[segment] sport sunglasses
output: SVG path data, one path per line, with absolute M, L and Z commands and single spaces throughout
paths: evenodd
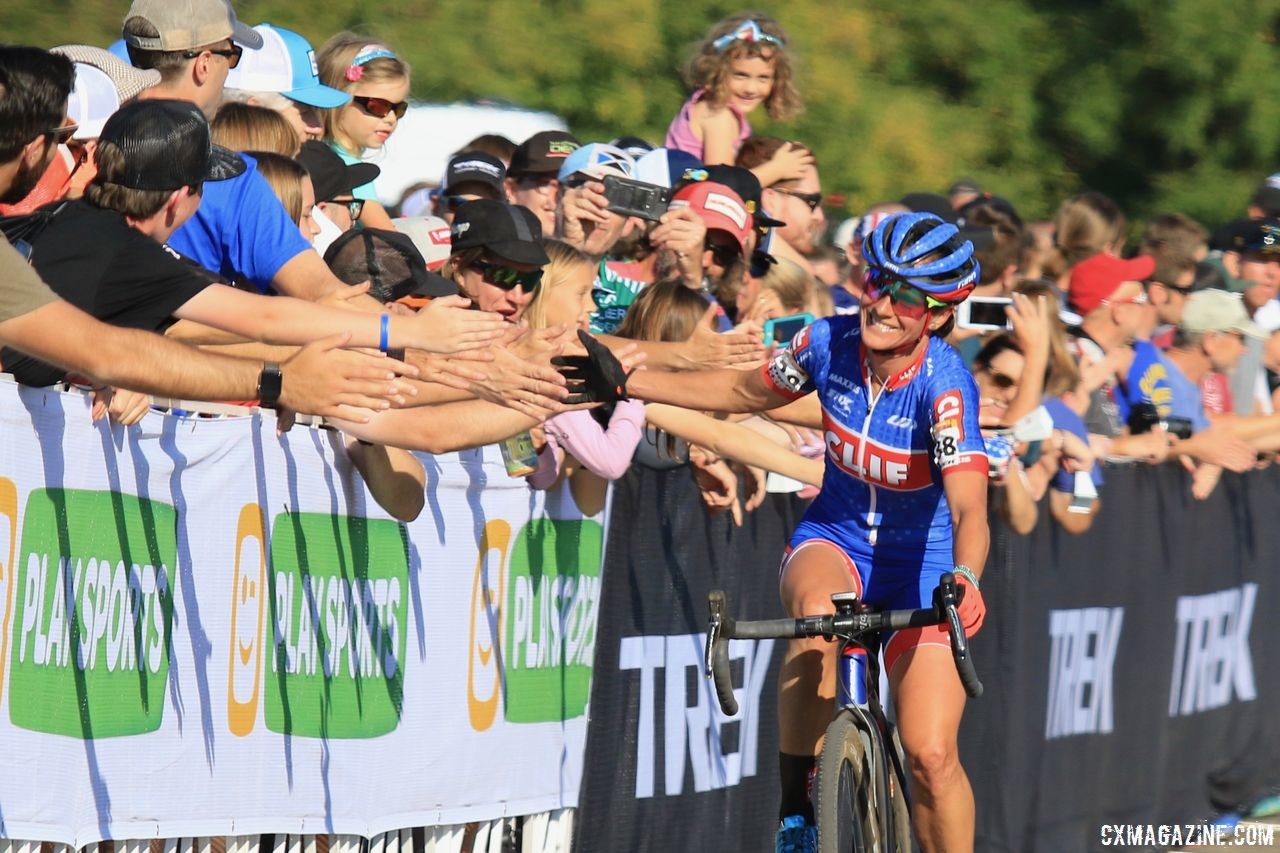
M 876 268 L 868 268 L 864 281 L 864 291 L 869 305 L 873 304 L 888 294 L 894 312 L 897 316 L 907 319 L 920 319 L 932 308 L 945 307 L 947 303 L 937 300 L 918 288 L 903 280 Z
M 821 192 L 805 193 L 777 187 L 772 187 L 775 191 L 798 199 L 807 205 L 810 211 L 815 211 L 822 201 L 823 197 Z
M 471 265 L 473 269 L 482 274 L 488 282 L 502 289 L 510 290 L 520 285 L 527 294 L 536 294 L 543 276 L 543 269 L 538 269 L 527 271 L 520 271 L 507 266 L 480 261 L 476 261 Z
M 393 102 L 382 98 L 363 96 L 352 96 L 352 102 L 360 106 L 364 111 L 377 118 L 383 118 L 393 111 L 397 119 L 403 118 L 409 105 L 407 101 Z
M 183 58 L 188 59 L 193 59 L 197 58 L 206 52 L 215 55 L 223 57 L 227 59 L 229 68 L 234 69 L 237 67 L 243 54 L 244 48 L 233 42 L 229 48 L 215 49 L 210 48 L 203 50 L 189 50 L 182 53 Z

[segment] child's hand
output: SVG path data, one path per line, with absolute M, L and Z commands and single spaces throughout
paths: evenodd
M 765 164 L 771 179 L 770 183 L 786 180 L 797 180 L 804 176 L 805 170 L 814 166 L 814 158 L 813 153 L 790 142 L 785 142 Z

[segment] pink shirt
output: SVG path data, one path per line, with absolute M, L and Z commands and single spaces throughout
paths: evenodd
M 691 122 L 693 105 L 704 99 L 707 93 L 705 89 L 698 89 L 684 105 L 669 127 L 665 142 L 665 148 L 680 150 L 695 156 L 704 160 L 704 143 L 694 134 Z M 739 134 L 733 148 L 735 155 L 742 143 L 752 132 L 746 117 L 730 106 L 729 108 L 739 120 Z
M 550 417 L 543 425 L 548 444 L 540 451 L 537 471 L 526 478 L 531 488 L 543 490 L 553 487 L 563 467 L 564 453 L 570 453 L 589 470 L 608 480 L 614 480 L 626 473 L 641 437 L 644 421 L 644 404 L 637 400 L 618 401 L 607 430 L 602 428 L 589 411 L 569 411 Z

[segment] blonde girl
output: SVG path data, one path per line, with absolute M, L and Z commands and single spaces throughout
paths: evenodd
M 766 15 L 753 12 L 734 15 L 716 24 L 696 50 L 685 71 L 686 82 L 695 91 L 669 126 L 665 145 L 695 155 L 708 165 L 724 164 L 732 165 L 740 144 L 752 133 L 747 115 L 763 104 L 771 119 L 784 120 L 801 110 L 800 98 L 792 82 L 792 70 L 785 33 L 775 20 Z M 778 174 L 767 182 L 761 177 L 763 185 L 794 176 Z M 788 145 L 781 150 L 797 158 Z
M 410 87 L 410 67 L 387 46 L 350 32 L 341 32 L 327 41 L 317 56 L 321 79 L 324 84 L 351 94 L 352 100 L 338 108 L 324 111 L 323 120 L 326 141 L 349 165 L 359 163 L 365 151 L 382 149 L 407 110 Z M 393 228 L 388 214 L 377 200 L 374 186 L 372 182 L 355 188 L 353 196 L 366 202 L 359 221 L 363 226 L 387 229 Z

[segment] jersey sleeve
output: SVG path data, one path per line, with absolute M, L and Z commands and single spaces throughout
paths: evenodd
M 801 398 L 816 389 L 815 377 L 829 358 L 831 331 L 829 321 L 820 320 L 799 331 L 785 348 L 779 350 L 762 368 L 763 377 L 770 388 L 776 393 L 790 400 Z
M 934 463 L 944 476 L 959 471 L 973 471 L 988 475 L 989 463 L 978 419 L 978 393 L 975 381 L 956 355 L 954 367 L 930 373 L 926 398 L 929 406 L 929 421 Z

